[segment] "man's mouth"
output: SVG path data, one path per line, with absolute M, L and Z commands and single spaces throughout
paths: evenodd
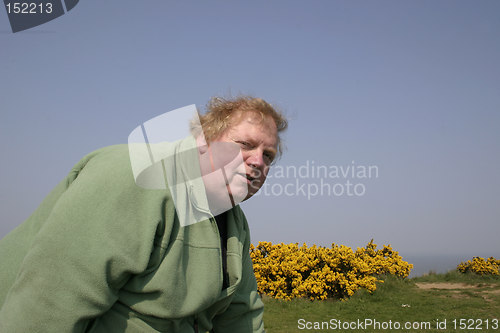
M 254 177 L 253 177 L 249 174 L 242 174 L 242 176 L 244 176 L 247 180 L 250 184 L 251 183 L 258 178 Z

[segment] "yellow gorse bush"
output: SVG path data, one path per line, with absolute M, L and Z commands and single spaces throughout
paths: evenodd
M 344 299 L 354 294 L 358 289 L 363 288 L 371 292 L 375 291 L 377 282 L 384 282 L 377 277 L 384 274 L 391 274 L 403 278 L 408 276 L 413 266 L 407 262 L 403 261 L 401 256 L 388 245 L 384 245 L 382 249 L 377 250 L 372 239 L 365 248 L 358 248 L 354 251 L 348 246 L 332 244 L 331 248 L 314 246 L 308 247 L 305 243 L 299 247 L 298 243 L 290 244 L 273 244 L 269 242 L 261 242 L 255 247 L 251 243 L 250 254 L 252 259 L 259 292 L 275 298 L 289 300 L 298 297 L 305 297 L 314 300 L 323 300 L 329 298 L 337 298 Z
M 463 273 L 472 272 L 481 275 L 500 275 L 499 268 L 500 270 L 500 260 L 495 258 L 491 257 L 485 260 L 484 258 L 480 257 L 475 257 L 472 259 L 461 263 L 457 266 L 457 270 Z

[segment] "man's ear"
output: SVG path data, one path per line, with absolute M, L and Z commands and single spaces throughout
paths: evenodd
M 199 151 L 200 156 L 208 151 L 208 146 L 205 137 L 203 133 L 202 133 L 198 135 L 196 139 L 196 143 Z

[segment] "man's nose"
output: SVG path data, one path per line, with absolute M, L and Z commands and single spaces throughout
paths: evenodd
M 247 158 L 246 163 L 255 168 L 259 168 L 259 169 L 265 166 L 263 155 L 263 153 L 262 152 L 254 151 L 255 152 L 251 152 L 249 157 Z

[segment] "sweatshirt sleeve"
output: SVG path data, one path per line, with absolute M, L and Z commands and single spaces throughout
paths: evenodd
M 253 264 L 251 259 L 249 250 L 250 240 L 247 236 L 244 246 L 242 262 L 242 280 L 239 287 L 232 299 L 231 303 L 225 312 L 217 316 L 214 320 L 213 332 L 218 333 L 230 333 L 234 332 L 243 333 L 265 333 L 263 319 L 264 305 L 257 290 L 257 284 L 253 269 Z
M 21 264 L 19 272 L 0 310 L 0 332 L 12 333 L 39 332 L 84 332 L 92 320 L 108 310 L 118 298 L 118 291 L 131 275 L 140 273 L 147 268 L 162 210 L 161 199 L 150 190 L 142 190 L 135 185 L 129 168 L 128 153 L 121 158 L 99 154 L 86 159 L 74 168 L 67 180 L 68 186 L 53 205 L 45 221 L 37 221 L 41 226 Z

